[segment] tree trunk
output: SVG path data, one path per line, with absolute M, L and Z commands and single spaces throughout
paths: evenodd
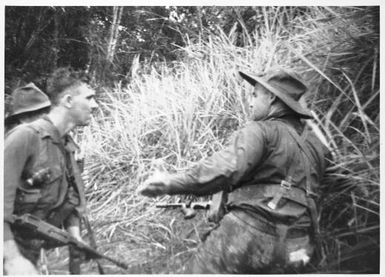
M 54 23 L 53 42 L 53 46 L 52 48 L 53 54 L 52 69 L 56 69 L 57 67 L 59 48 L 59 36 L 60 18 L 60 11 L 56 11 L 54 15 Z
M 110 37 L 107 52 L 107 60 L 111 65 L 113 62 L 117 41 L 118 41 L 119 33 L 119 28 L 123 11 L 123 7 L 118 7 L 114 6 L 113 9 L 113 22 L 111 26 Z

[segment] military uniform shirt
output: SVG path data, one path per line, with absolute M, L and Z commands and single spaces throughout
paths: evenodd
M 192 168 L 177 175 L 171 179 L 169 194 L 181 194 L 208 195 L 223 190 L 230 192 L 228 204 L 238 206 L 255 208 L 263 213 L 290 216 L 298 218 L 306 214 L 306 207 L 287 200 L 283 208 L 273 211 L 267 207 L 267 202 L 273 195 L 266 195 L 267 191 L 259 190 L 263 187 L 267 189 L 272 185 L 278 185 L 291 174 L 296 187 L 305 188 L 306 176 L 303 157 L 299 147 L 295 141 L 288 133 L 286 128 L 294 128 L 297 132 L 302 133 L 303 125 L 296 116 L 287 116 L 280 118 L 274 118 L 264 121 L 256 121 L 250 122 L 236 133 L 226 148 L 199 162 Z M 311 175 L 312 191 L 316 191 L 321 177 L 324 173 L 325 167 L 321 153 L 326 153 L 327 149 L 310 131 L 306 141 L 310 151 L 313 165 Z
M 5 139 L 4 152 L 4 219 L 5 219 L 16 212 L 15 205 L 18 199 L 18 190 L 22 190 L 23 193 L 31 198 L 34 194 L 38 194 L 36 203 L 22 203 L 20 206 L 20 212 L 29 205 L 34 205 L 29 212 L 39 209 L 43 210 L 46 215 L 55 208 L 61 205 L 66 198 L 68 190 L 68 181 L 66 175 L 68 165 L 65 157 L 59 146 L 63 146 L 63 142 L 56 127 L 51 123 L 47 116 L 32 123 L 18 126 L 8 133 Z M 28 187 L 25 181 L 28 178 L 41 167 L 49 167 L 52 172 L 48 186 L 44 189 L 39 191 L 32 187 Z M 4 241 L 14 238 L 8 222 L 4 221 Z M 66 222 L 70 225 L 77 225 L 79 220 L 77 215 L 71 215 Z M 30 126 L 31 124 L 39 129 L 39 132 Z

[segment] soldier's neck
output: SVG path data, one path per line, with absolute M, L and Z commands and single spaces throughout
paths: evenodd
M 53 124 L 58 130 L 61 137 L 65 136 L 67 134 L 74 128 L 75 128 L 75 124 L 67 114 L 62 110 L 53 108 L 47 115 Z

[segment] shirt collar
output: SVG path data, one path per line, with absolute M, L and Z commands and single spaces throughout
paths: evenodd
M 42 128 L 43 126 L 42 135 L 44 137 L 50 137 L 53 141 L 55 143 L 62 143 L 63 141 L 58 129 L 54 126 L 52 122 L 47 115 L 43 115 L 41 118 Z
M 301 118 L 294 114 L 290 114 L 292 115 L 286 115 L 276 118 L 273 117 L 269 119 L 272 120 L 277 120 L 285 123 L 292 126 L 297 132 L 302 133 L 302 132 L 304 128 L 304 124 L 301 120 Z

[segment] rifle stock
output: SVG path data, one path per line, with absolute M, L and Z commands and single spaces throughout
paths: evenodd
M 20 216 L 13 215 L 10 223 L 27 228 L 34 232 L 44 239 L 53 241 L 56 245 L 61 246 L 68 245 L 72 245 L 78 249 L 85 252 L 88 256 L 94 259 L 105 259 L 126 270 L 130 267 L 130 266 L 123 262 L 105 255 L 92 248 L 86 244 L 80 241 L 73 237 L 67 232 L 48 223 L 30 214 L 25 214 Z

